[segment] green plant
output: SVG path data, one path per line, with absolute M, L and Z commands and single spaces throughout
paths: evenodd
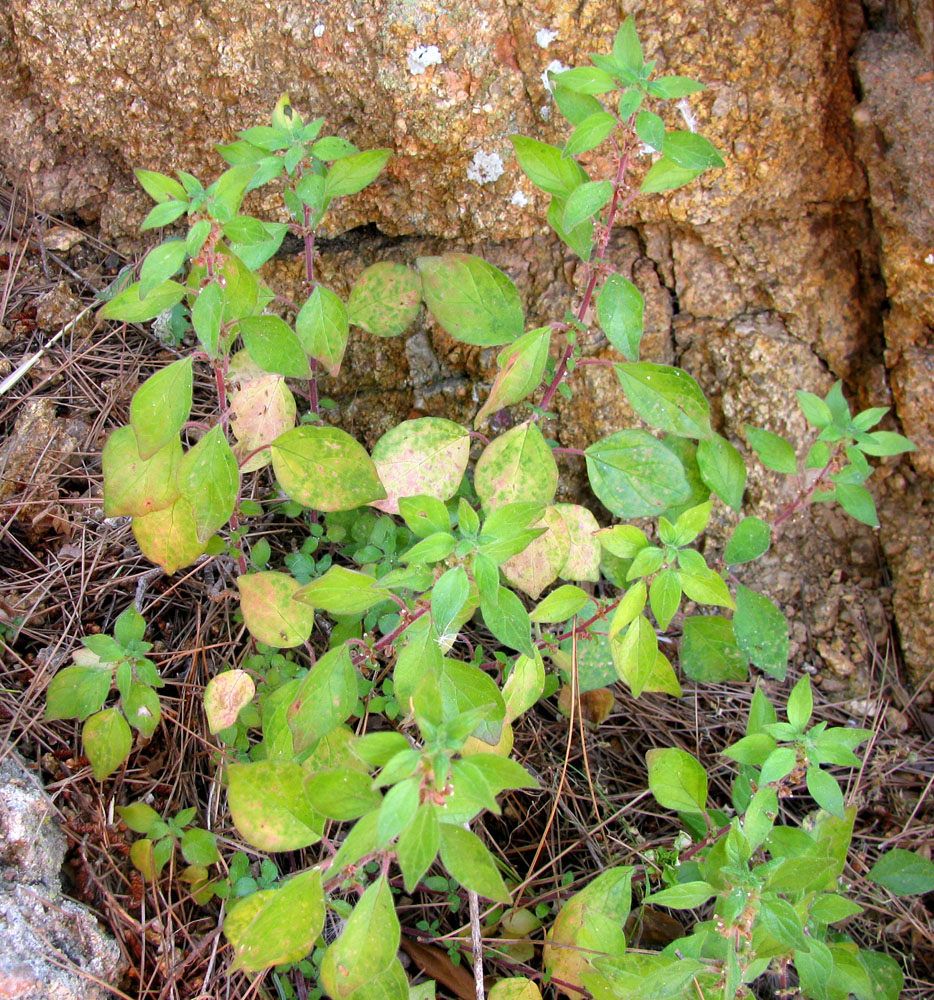
M 178 846 L 188 866 L 178 874 L 181 880 L 190 884 L 193 897 L 200 902 L 207 902 L 214 894 L 215 888 L 209 881 L 208 867 L 220 861 L 215 836 L 205 829 L 190 825 L 197 811 L 191 807 L 181 810 L 173 817 L 163 820 L 155 810 L 145 802 L 136 802 L 124 807 L 118 807 L 118 812 L 129 829 L 143 835 L 143 839 L 134 841 L 130 849 L 130 858 L 137 870 L 150 882 L 158 878 L 165 865 L 172 861 Z
M 678 675 L 658 644 L 688 600 L 729 613 L 684 618 L 679 665 L 691 679 L 745 681 L 751 664 L 782 681 L 788 661 L 788 626 L 776 605 L 735 578 L 740 566 L 766 553 L 780 523 L 811 502 L 834 500 L 859 520 L 875 524 L 866 455 L 895 455 L 914 447 L 897 433 L 872 430 L 884 410 L 851 415 L 838 382 L 824 400 L 804 392 L 798 398 L 818 437 L 804 461 L 798 497 L 770 523 L 753 516 L 741 519 L 717 562 L 693 548 L 710 521 L 714 499 L 740 512 L 747 473 L 739 450 L 715 429 L 701 388 L 685 370 L 638 360 L 644 302 L 635 284 L 611 269 L 606 256 L 614 221 L 635 196 L 675 189 L 724 162 L 709 140 L 652 112 L 703 88 L 684 76 L 655 77 L 629 18 L 616 35 L 611 54 L 552 77 L 554 102 L 574 129 L 562 149 L 522 136 L 511 137 L 521 169 L 551 199 L 547 221 L 584 263 L 587 279 L 581 301 L 561 319 L 527 332 L 520 296 L 508 276 L 479 257 L 455 253 L 364 269 L 346 303 L 315 279 L 316 232 L 334 199 L 354 194 L 378 177 L 390 151 L 362 151 L 303 119 L 283 96 L 268 125 L 251 128 L 218 150 L 231 166 L 207 189 L 191 174 L 136 173 L 155 202 L 144 230 L 186 221 L 188 229 L 149 250 L 136 281 L 102 306 L 100 317 L 140 323 L 185 303 L 200 348 L 149 377 L 132 399 L 129 425 L 112 433 L 103 452 L 105 513 L 130 516 L 140 549 L 169 574 L 207 555 L 234 559 L 242 617 L 259 650 L 239 667 L 216 674 L 204 691 L 209 728 L 226 747 L 224 771 L 233 822 L 244 841 L 267 853 L 324 845 L 316 863 L 287 879 L 247 884 L 239 860 L 224 928 L 239 968 L 251 972 L 312 959 L 323 989 L 333 998 L 409 997 L 388 873 L 397 864 L 406 893 L 439 880 L 465 891 L 479 936 L 478 896 L 510 906 L 521 873 L 506 870 L 469 826 L 504 790 L 535 787 L 536 781 L 510 756 L 512 724 L 548 690 L 546 660 L 565 673 L 575 694 L 620 679 L 633 692 L 681 693 Z M 851 813 L 827 765 L 849 765 L 866 733 L 811 726 L 809 685 L 801 681 L 791 694 L 783 724 L 759 692 L 745 738 L 730 750 L 740 767 L 733 792 L 734 819 L 706 807 L 706 770 L 681 750 L 658 750 L 649 756 L 649 784 L 661 805 L 681 812 L 694 843 L 660 873 L 667 887 L 649 897 L 663 905 L 696 908 L 716 899 L 714 916 L 666 955 L 632 952 L 623 933 L 635 869 L 615 867 L 566 900 L 549 932 L 544 971 L 561 989 L 607 997 L 733 997 L 767 968 L 794 964 L 815 998 L 897 992 L 893 963 L 837 940 L 831 926 L 854 910 L 837 891 Z M 322 417 L 317 375 L 339 371 L 352 324 L 373 337 L 398 336 L 414 321 L 422 302 L 442 329 L 464 344 L 500 348 L 496 380 L 471 429 L 441 418 L 410 419 L 384 433 L 371 452 Z M 555 502 L 562 453 L 543 433 L 555 396 L 573 394 L 575 370 L 593 362 L 611 365 L 643 427 L 622 428 L 582 450 L 592 491 L 616 519 L 658 518 L 653 531 L 621 522 L 605 527 L 581 504 Z M 127 758 L 131 735 L 118 709 L 103 709 L 115 663 L 122 703 L 159 680 L 140 671 L 140 621 L 113 640 L 86 642 L 98 662 L 66 668 L 50 688 L 49 715 L 99 719 L 84 741 L 100 780 Z M 290 228 L 303 239 L 309 298 L 286 302 L 258 276 Z M 249 525 L 268 505 L 278 506 L 308 532 L 298 551 L 280 557 Z M 809 831 L 775 825 L 780 799 L 802 781 L 823 809 Z M 768 468 L 798 477 L 800 464 L 790 443 L 763 429 L 746 428 L 746 438 Z M 194 362 L 210 366 L 218 400 L 213 427 L 190 424 Z M 281 185 L 288 222 L 266 222 L 240 212 L 245 195 L 272 182 Z M 146 814 L 137 824 L 166 856 L 191 832 Z M 242 498 L 240 477 L 269 467 L 286 500 Z M 594 321 L 624 361 L 587 358 L 579 343 Z M 611 179 L 591 180 L 578 159 L 600 147 L 616 164 Z M 521 422 L 488 440 L 478 429 L 504 407 L 523 407 Z M 496 984 L 497 997 L 537 996 L 534 982 L 521 978 Z M 503 925 L 521 938 L 550 913 L 547 906 L 523 922 L 513 910 Z M 319 950 L 328 908 L 347 918 L 340 936 Z M 317 614 L 330 620 L 326 653 L 312 653 Z M 660 155 L 635 187 L 641 145 Z M 491 638 L 491 653 L 469 628 L 477 613 Z M 333 823 L 348 824 L 339 842 L 324 838 Z M 301 661 L 274 649 L 303 649 Z M 295 392 L 308 404 L 299 420 Z
M 76 718 L 83 723 L 82 740 L 96 779 L 103 780 L 127 760 L 132 748 L 132 726 L 147 740 L 153 735 L 161 720 L 161 705 L 154 689 L 164 686 L 156 666 L 146 655 L 153 645 L 143 641 L 146 625 L 144 619 L 131 605 L 116 619 L 113 637 L 102 634 L 92 635 L 82 640 L 84 648 L 73 653 L 74 664 L 59 671 L 50 683 L 47 692 L 46 719 Z M 103 707 L 114 687 L 119 695 L 119 706 Z

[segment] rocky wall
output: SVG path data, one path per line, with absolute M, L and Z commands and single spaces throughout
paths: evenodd
M 519 171 L 507 136 L 516 131 L 554 142 L 561 135 L 542 76 L 549 66 L 574 64 L 588 51 L 606 50 L 621 19 L 633 13 L 645 45 L 666 72 L 693 75 L 709 84 L 686 108 L 724 153 L 728 166 L 669 196 L 634 202 L 614 244 L 615 263 L 643 288 L 648 308 L 647 357 L 688 367 L 710 393 L 724 431 L 736 440 L 743 420 L 802 437 L 792 390 L 824 391 L 840 376 L 859 406 L 890 405 L 921 450 L 895 474 L 887 464 L 875 485 L 898 526 L 877 535 L 820 512 L 809 525 L 791 525 L 775 559 L 799 558 L 803 538 L 813 557 L 772 584 L 794 615 L 835 593 L 828 606 L 863 608 L 883 594 L 885 553 L 895 566 L 895 597 L 908 660 L 919 678 L 934 652 L 934 628 L 916 536 L 928 537 L 926 497 L 934 464 L 927 342 L 928 274 L 923 249 L 927 233 L 922 178 L 907 210 L 891 175 L 912 178 L 889 153 L 914 128 L 917 146 L 930 145 L 924 106 L 881 112 L 878 106 L 907 94 L 931 61 L 932 27 L 928 0 L 618 0 L 474 0 L 292 0 L 171 0 L 158 4 L 124 0 L 11 0 L 0 16 L 0 157 L 12 177 L 28 178 L 40 206 L 99 222 L 108 236 L 130 246 L 148 201 L 132 181 L 131 168 L 187 169 L 209 180 L 220 167 L 209 145 L 265 118 L 280 93 L 362 147 L 391 146 L 395 154 L 382 179 L 325 220 L 329 236 L 372 224 L 382 235 L 325 256 L 322 273 L 342 292 L 362 264 L 378 258 L 410 259 L 426 247 L 473 249 L 505 268 L 521 287 L 531 324 L 553 319 L 581 278 L 572 260 L 542 226 L 545 205 Z M 342 380 L 329 388 L 366 440 L 411 410 L 469 417 L 493 362 L 490 352 L 460 349 L 423 321 L 404 342 L 359 340 L 351 349 Z M 619 425 L 626 403 L 606 372 L 591 366 L 573 402 L 563 405 L 558 435 L 566 445 L 584 444 Z M 868 638 L 880 632 L 856 609 L 836 655 L 865 664 Z M 751 500 L 774 500 L 775 483 L 762 474 L 751 482 Z M 824 621 L 804 627 L 805 653 L 821 662 L 810 635 L 829 634 Z M 296 280 L 298 264 L 277 262 L 283 280 Z M 890 68 L 911 49 L 911 67 Z M 911 518 L 898 506 L 909 490 Z

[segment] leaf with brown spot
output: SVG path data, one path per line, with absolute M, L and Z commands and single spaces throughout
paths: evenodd
M 561 515 L 568 529 L 570 545 L 570 551 L 564 563 L 559 570 L 559 578 L 567 580 L 596 582 L 599 578 L 599 571 L 601 554 L 599 542 L 595 533 L 601 528 L 590 510 L 578 504 L 556 504 L 553 509 Z
M 300 588 L 300 584 L 288 574 L 272 571 L 265 571 L 240 576 L 237 581 L 241 596 L 241 608 L 246 626 L 255 639 L 277 648 L 288 648 L 298 646 L 308 639 L 314 626 L 314 609 L 306 604 L 293 600 L 294 595 Z
M 585 722 L 594 727 L 598 726 L 608 718 L 614 708 L 615 700 L 612 690 L 608 688 L 599 688 L 580 693 L 580 712 Z M 569 719 L 572 715 L 572 689 L 570 685 L 565 685 L 560 690 L 558 700 L 559 710 Z
M 179 496 L 176 480 L 177 469 L 182 457 L 182 446 L 178 435 L 147 459 L 140 458 L 136 434 L 131 426 L 117 428 L 109 437 L 102 452 L 102 464 L 104 480 L 104 512 L 107 517 L 128 516 L 139 517 L 171 506 Z

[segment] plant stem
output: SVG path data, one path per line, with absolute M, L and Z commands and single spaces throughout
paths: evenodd
M 588 263 L 590 274 L 588 284 L 577 313 L 577 319 L 582 322 L 590 306 L 597 282 L 602 271 L 601 265 L 605 262 L 605 255 L 616 216 L 620 208 L 620 195 L 630 163 L 630 152 L 628 142 L 618 160 L 616 177 L 606 223 L 597 245 L 593 263 Z M 567 365 L 573 354 L 575 345 L 570 342 L 566 347 L 551 383 L 546 390 L 539 405 L 541 411 L 547 411 L 559 386 L 564 380 L 567 374 Z M 635 196 L 634 194 L 622 204 L 627 206 Z
M 838 461 L 843 450 L 843 444 L 837 444 L 830 457 L 825 465 L 809 487 L 800 491 L 796 497 L 772 522 L 772 527 L 777 528 L 810 502 L 811 497 L 826 479 Z

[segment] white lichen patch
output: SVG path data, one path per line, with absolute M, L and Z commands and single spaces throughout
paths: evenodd
M 558 35 L 557 31 L 545 28 L 540 28 L 536 33 L 535 38 L 536 44 L 543 49 L 547 49 L 551 43 Z
M 554 60 L 548 64 L 543 72 L 541 79 L 546 90 L 550 93 L 552 88 L 548 73 L 560 73 L 566 71 L 569 67 L 565 65 L 558 60 Z
M 324 35 L 325 31 L 325 25 L 322 23 L 320 23 L 315 26 L 313 33 L 315 38 L 320 38 Z
M 428 46 L 418 46 L 409 52 L 407 58 L 407 64 L 409 71 L 412 75 L 422 75 L 429 66 L 441 64 L 442 60 L 440 50 L 433 44 Z
M 934 265 L 934 253 L 930 253 L 924 258 L 924 262 L 929 265 Z
M 501 156 L 497 153 L 488 153 L 478 149 L 467 169 L 467 178 L 480 184 L 494 183 L 505 171 Z
M 525 207 L 529 202 L 528 196 L 520 189 L 516 189 L 511 199 L 511 204 L 518 207 Z
M 698 125 L 697 120 L 686 97 L 679 99 L 676 105 L 688 130 L 693 133 L 697 133 Z

